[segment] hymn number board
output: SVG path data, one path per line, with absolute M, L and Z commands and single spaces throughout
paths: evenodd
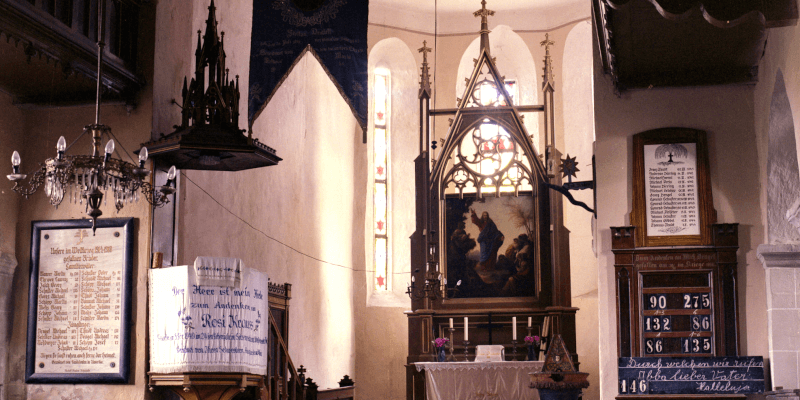
M 712 357 L 737 355 L 736 282 L 738 224 L 713 224 L 712 229 L 712 245 L 699 247 L 677 247 L 669 248 L 647 247 L 639 248 L 634 242 L 636 227 L 612 227 L 612 249 L 615 254 L 615 270 L 618 299 L 617 305 L 619 329 L 618 343 L 621 357 Z
M 715 355 L 713 339 L 714 322 L 713 311 L 713 294 L 711 290 L 709 272 L 696 274 L 690 273 L 685 275 L 683 282 L 665 279 L 668 275 L 660 274 L 642 274 L 641 314 L 643 338 L 642 351 L 643 355 Z M 681 283 L 698 286 L 677 286 Z

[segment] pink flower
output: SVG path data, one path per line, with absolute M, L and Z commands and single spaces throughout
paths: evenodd
M 450 340 L 447 338 L 437 338 L 434 340 L 435 346 L 436 347 L 441 347 L 445 345 Z
M 529 345 L 533 344 L 537 344 L 537 345 L 541 343 L 541 340 L 539 336 L 526 336 L 524 339 L 525 343 Z

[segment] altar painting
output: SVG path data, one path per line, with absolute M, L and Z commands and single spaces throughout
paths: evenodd
M 521 194 L 517 196 L 475 198 L 466 196 L 462 199 L 455 197 L 445 198 L 445 231 L 446 253 L 445 258 L 447 285 L 451 289 L 449 297 L 460 298 L 506 297 L 534 297 L 536 293 L 536 265 L 537 253 L 533 196 Z

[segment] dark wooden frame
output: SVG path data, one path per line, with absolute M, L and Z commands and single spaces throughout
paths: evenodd
M 553 304 L 552 300 L 553 274 L 551 268 L 541 268 L 551 265 L 550 250 L 549 214 L 545 215 L 541 210 L 550 210 L 549 197 L 541 194 L 549 194 L 549 190 L 541 185 L 536 185 L 530 195 L 525 194 L 520 196 L 530 197 L 535 220 L 534 232 L 536 237 L 532 242 L 535 248 L 533 272 L 535 277 L 535 296 L 522 297 L 451 297 L 448 292 L 447 297 L 434 302 L 438 309 L 454 309 L 484 307 L 489 304 L 495 307 L 518 308 L 536 306 L 549 306 Z M 444 278 L 448 278 L 447 248 L 449 240 L 446 236 L 446 208 L 444 195 L 439 202 L 439 225 L 441 249 L 439 253 L 441 270 Z M 495 197 L 493 193 L 485 197 Z M 452 287 L 453 279 L 448 279 Z M 511 196 L 510 193 L 499 197 Z
M 633 204 L 631 212 L 631 224 L 637 227 L 637 245 L 642 247 L 657 246 L 677 246 L 710 245 L 712 240 L 711 233 L 711 225 L 716 223 L 716 213 L 713 207 L 713 200 L 711 186 L 706 135 L 704 131 L 686 128 L 661 128 L 640 133 L 633 136 Z M 696 143 L 696 168 L 698 215 L 699 235 L 663 236 L 647 236 L 647 219 L 644 157 L 643 153 L 645 145 L 664 144 L 671 143 Z
M 612 250 L 615 255 L 615 285 L 616 289 L 618 334 L 617 340 L 619 357 L 632 357 L 689 356 L 693 357 L 712 356 L 738 356 L 738 317 L 737 274 L 738 224 L 714 224 L 712 228 L 712 246 L 668 248 L 641 248 L 634 241 L 636 227 L 612 227 Z M 642 287 L 641 276 L 649 274 L 674 274 L 678 280 L 684 272 L 706 273 L 710 275 L 709 285 L 712 296 L 713 329 L 708 336 L 713 337 L 713 350 L 711 354 L 644 354 L 643 346 L 644 340 L 642 302 Z M 651 266 L 637 262 L 637 255 L 683 255 L 685 254 L 703 254 L 713 256 L 713 266 L 696 267 L 686 263 L 665 268 Z M 674 315 L 668 313 L 662 315 Z
M 40 234 L 42 230 L 72 229 L 92 229 L 92 221 L 87 219 L 71 220 L 32 221 L 30 288 L 29 287 L 27 346 L 25 378 L 26 383 L 127 383 L 129 380 L 132 360 L 130 356 L 132 329 L 133 252 L 134 248 L 134 218 L 97 219 L 97 228 L 122 228 L 123 234 L 123 262 L 120 267 L 122 274 L 120 327 L 119 368 L 118 373 L 69 373 L 49 374 L 35 373 L 36 330 L 37 326 L 38 304 L 39 264 Z

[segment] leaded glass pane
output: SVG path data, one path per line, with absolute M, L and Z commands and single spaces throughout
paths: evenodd
M 374 206 L 375 235 L 386 235 L 387 229 L 387 211 L 386 184 L 382 183 L 375 183 Z
M 387 238 L 375 238 L 375 290 L 388 290 L 387 273 Z
M 471 133 L 463 137 L 457 147 L 454 156 L 448 164 L 448 173 L 445 177 L 445 194 L 476 193 L 479 186 L 483 194 L 496 193 L 498 184 L 501 192 L 531 191 L 531 168 L 526 157 L 508 131 L 494 120 L 487 118 L 473 127 Z
M 386 133 L 385 129 L 375 128 L 374 141 L 374 158 L 375 180 L 385 181 L 387 173 L 386 163 L 387 159 Z
M 387 114 L 388 77 L 384 75 L 375 75 L 375 87 L 374 94 L 375 108 L 374 106 L 375 113 L 374 117 L 375 125 L 386 126 Z

